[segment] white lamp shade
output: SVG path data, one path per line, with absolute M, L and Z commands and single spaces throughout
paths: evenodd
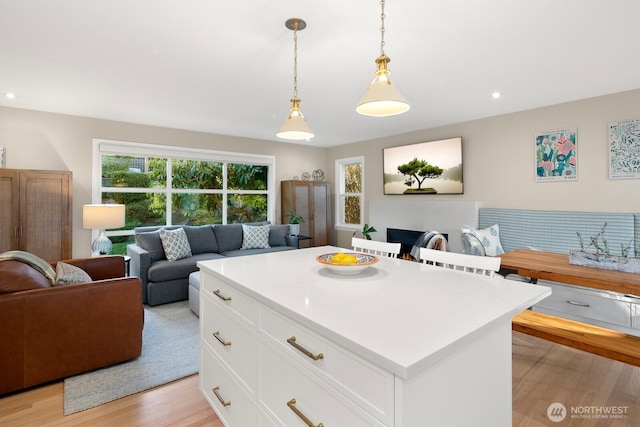
M 303 114 L 300 110 L 299 105 L 300 99 L 295 98 L 291 100 L 292 102 L 292 107 L 289 115 L 276 135 L 278 138 L 293 140 L 307 140 L 313 138 L 314 134 L 313 133 L 307 124 Z
M 88 229 L 100 229 L 100 230 L 117 228 L 125 226 L 125 204 L 92 204 L 83 206 L 83 228 Z
M 393 84 L 389 78 L 389 72 L 386 70 L 380 70 L 376 72 L 376 76 L 368 88 L 356 109 L 359 114 L 377 117 L 391 116 L 404 113 L 410 109 L 410 106 L 406 100 Z

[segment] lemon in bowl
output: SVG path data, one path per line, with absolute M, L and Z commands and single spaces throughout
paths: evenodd
M 379 261 L 377 256 L 369 254 L 352 252 L 339 252 L 335 253 L 332 253 L 320 255 L 316 257 L 316 261 L 328 268 L 335 273 L 340 274 L 356 274 L 373 265 Z

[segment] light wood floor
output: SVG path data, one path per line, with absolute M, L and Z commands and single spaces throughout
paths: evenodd
M 607 359 L 522 334 L 514 332 L 513 345 L 513 426 L 527 427 L 536 426 L 576 426 L 615 427 L 640 425 L 640 368 Z M 63 383 L 59 382 L 0 398 L 0 426 L 22 427 L 27 426 L 204 426 L 222 427 L 221 424 L 198 390 L 198 375 L 65 417 L 63 415 Z M 566 407 L 605 406 L 628 406 L 628 418 L 616 420 L 606 419 L 567 419 L 560 423 L 550 422 L 546 415 L 548 406 L 557 401 Z

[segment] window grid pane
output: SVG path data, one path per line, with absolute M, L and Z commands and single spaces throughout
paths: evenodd
M 356 163 L 354 164 L 349 164 L 345 165 L 344 170 L 344 193 L 361 193 L 361 163 Z
M 360 200 L 360 196 L 348 196 L 344 198 L 344 220 L 345 224 L 354 224 L 356 225 L 361 223 Z
M 172 187 L 176 189 L 222 189 L 223 183 L 223 178 L 222 174 L 223 168 L 223 164 L 219 162 L 214 162 L 190 160 L 172 160 Z
M 186 224 L 193 225 L 268 221 L 269 203 L 269 165 L 257 164 L 227 163 L 223 161 L 212 161 L 189 159 L 176 159 L 156 156 L 100 154 L 101 163 L 100 184 L 104 191 L 100 194 L 102 203 L 120 203 L 126 206 L 125 226 L 111 237 L 121 243 L 114 246 L 113 254 L 126 254 L 126 244 L 133 242 L 133 228 L 141 226 L 153 226 L 171 224 Z M 166 169 L 170 163 L 171 171 Z M 167 212 L 169 205 L 172 212 Z

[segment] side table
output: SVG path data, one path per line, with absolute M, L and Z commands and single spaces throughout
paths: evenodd
M 300 241 L 307 240 L 312 240 L 313 238 L 313 237 L 302 235 L 298 235 L 293 237 L 297 237 L 298 247 L 299 250 L 300 246 L 300 244 L 299 246 Z

